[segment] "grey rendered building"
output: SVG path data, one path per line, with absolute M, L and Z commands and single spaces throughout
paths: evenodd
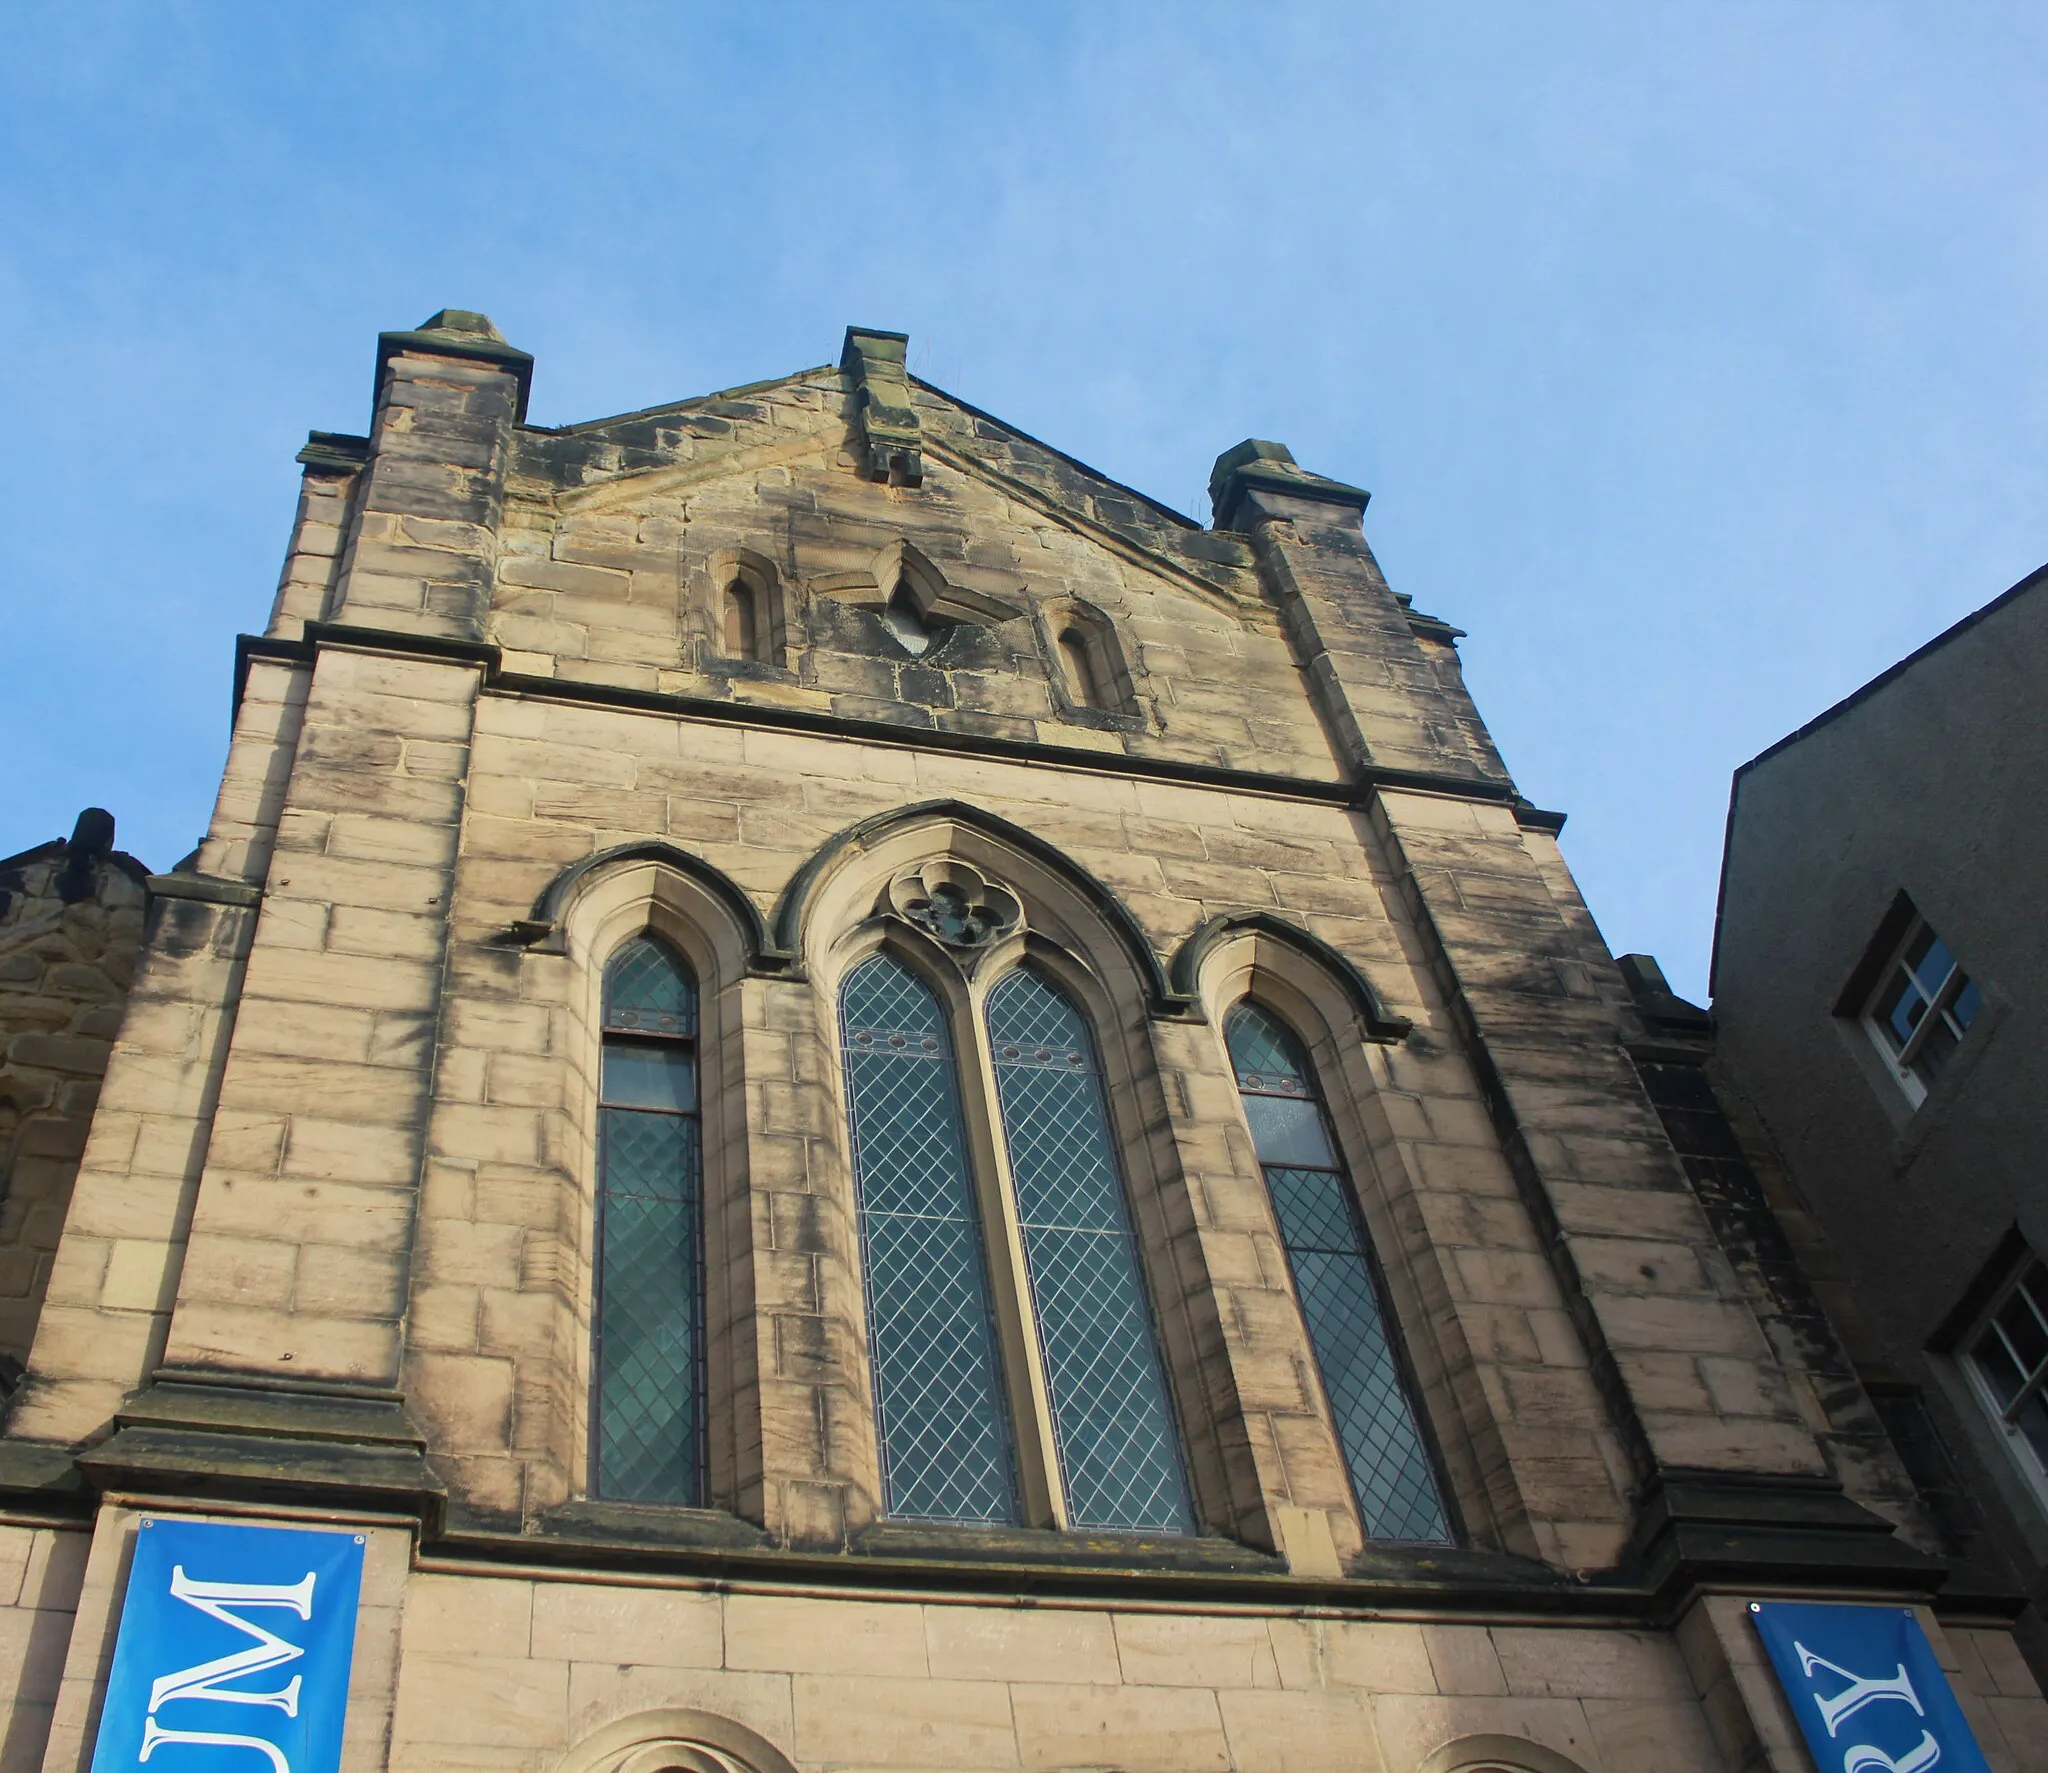
M 1731 803 L 1712 981 L 1721 1081 L 1753 1111 L 1788 1168 L 1854 1310 L 1835 1310 L 1859 1370 L 1957 1552 L 2033 1597 L 2021 1634 L 2038 1669 L 2048 1657 L 2048 1445 L 2048 1069 L 2044 1069 L 2048 875 L 2048 727 L 2040 712 L 2048 674 L 2048 568 L 2043 568 L 1737 771 Z

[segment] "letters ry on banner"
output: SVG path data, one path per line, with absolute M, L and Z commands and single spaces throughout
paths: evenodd
M 1752 1602 L 1750 1610 L 1819 1773 L 1990 1773 L 1986 1762 L 1913 1611 L 1895 1606 Z

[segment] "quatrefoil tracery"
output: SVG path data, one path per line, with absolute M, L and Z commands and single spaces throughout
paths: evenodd
M 896 914 L 951 949 L 984 949 L 1012 933 L 1023 921 L 1023 909 L 1016 895 L 965 863 L 941 858 L 898 876 L 888 887 L 887 901 Z

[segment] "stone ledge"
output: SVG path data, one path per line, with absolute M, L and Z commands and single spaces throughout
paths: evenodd
M 847 1549 L 857 1558 L 936 1559 L 963 1563 L 1014 1566 L 1024 1564 L 1055 1566 L 1068 1569 L 1171 1570 L 1199 1573 L 1286 1574 L 1285 1560 L 1222 1537 L 1156 1536 L 1084 1530 L 1062 1531 L 996 1526 L 969 1526 L 882 1520 L 854 1535 Z
M 96 1490 L 118 1489 L 166 1496 L 274 1498 L 280 1495 L 401 1510 L 437 1524 L 446 1497 L 426 1461 L 424 1439 L 408 1419 L 399 1393 L 373 1388 L 166 1371 L 116 1415 L 112 1437 L 76 1457 L 79 1473 Z
M 714 1509 L 677 1507 L 585 1499 L 560 1504 L 540 1517 L 539 1535 L 581 1545 L 625 1546 L 703 1550 L 762 1550 L 772 1543 L 764 1530 L 737 1515 Z
M 1671 1470 L 1654 1479 L 1641 1505 L 1635 1539 L 1644 1577 L 1661 1604 L 1680 1604 L 1703 1587 L 1783 1590 L 1806 1585 L 1929 1597 L 1949 1580 L 1950 1562 L 1921 1552 L 1897 1536 L 1891 1523 L 1850 1499 L 1833 1479 Z
M 1565 818 L 1521 804 L 1512 782 L 1477 776 L 1367 765 L 1345 779 L 1328 781 L 1120 751 L 1112 752 L 940 727 L 916 728 L 860 716 L 719 699 L 600 683 L 521 674 L 504 669 L 502 652 L 495 644 L 308 621 L 304 640 L 244 635 L 238 637 L 232 711 L 238 715 L 252 661 L 307 665 L 322 645 L 350 646 L 395 655 L 464 660 L 483 665 L 485 694 L 637 711 L 724 725 L 803 733 L 916 750 L 934 750 L 1100 775 L 1106 774 L 1341 806 L 1366 806 L 1384 789 L 1514 807 L 1521 822 L 1555 831 Z
M 250 883 L 212 875 L 171 873 L 167 875 L 149 875 L 146 884 L 152 898 L 189 900 L 239 907 L 252 907 L 260 904 L 263 895 L 261 887 Z
M 313 430 L 294 460 L 315 472 L 353 474 L 364 465 L 370 454 L 370 440 L 366 437 Z

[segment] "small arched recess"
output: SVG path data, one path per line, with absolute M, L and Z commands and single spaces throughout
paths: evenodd
M 1493 1734 L 1465 1736 L 1436 1749 L 1417 1769 L 1415 1773 L 1586 1773 L 1579 1763 L 1554 1750 L 1522 1739 Z
M 1121 728 L 1138 724 L 1140 711 L 1133 671 L 1114 621 L 1096 606 L 1070 596 L 1046 600 L 1038 610 L 1056 706 L 1065 718 L 1087 724 L 1110 724 Z
M 604 1051 L 621 1031 L 607 1028 L 606 983 L 618 958 L 645 944 L 674 959 L 694 989 L 695 1026 L 689 1045 L 700 1134 L 702 1463 L 696 1498 L 704 1506 L 759 1518 L 761 1498 L 746 1489 L 744 1450 L 754 1437 L 759 1401 L 751 1301 L 745 1290 L 752 1240 L 748 1199 L 742 991 L 761 951 L 761 924 L 743 892 L 716 870 L 665 845 L 626 846 L 568 870 L 543 897 L 550 941 L 524 965 L 553 972 L 565 1029 L 568 1194 L 557 1217 L 559 1256 L 552 1264 L 528 1261 L 521 1285 L 554 1297 L 553 1363 L 547 1380 L 556 1405 L 550 1443 L 561 1478 L 553 1501 L 585 1496 L 602 1501 L 594 1467 L 600 1158 Z
M 782 576 L 773 562 L 753 549 L 727 548 L 712 554 L 702 568 L 697 589 L 698 621 L 705 636 L 705 651 L 710 661 L 780 670 L 788 667 L 791 636 L 790 614 Z
M 763 1735 L 729 1718 L 693 1708 L 665 1708 L 638 1712 L 600 1727 L 573 1746 L 559 1763 L 555 1773 L 797 1773 L 793 1763 Z

